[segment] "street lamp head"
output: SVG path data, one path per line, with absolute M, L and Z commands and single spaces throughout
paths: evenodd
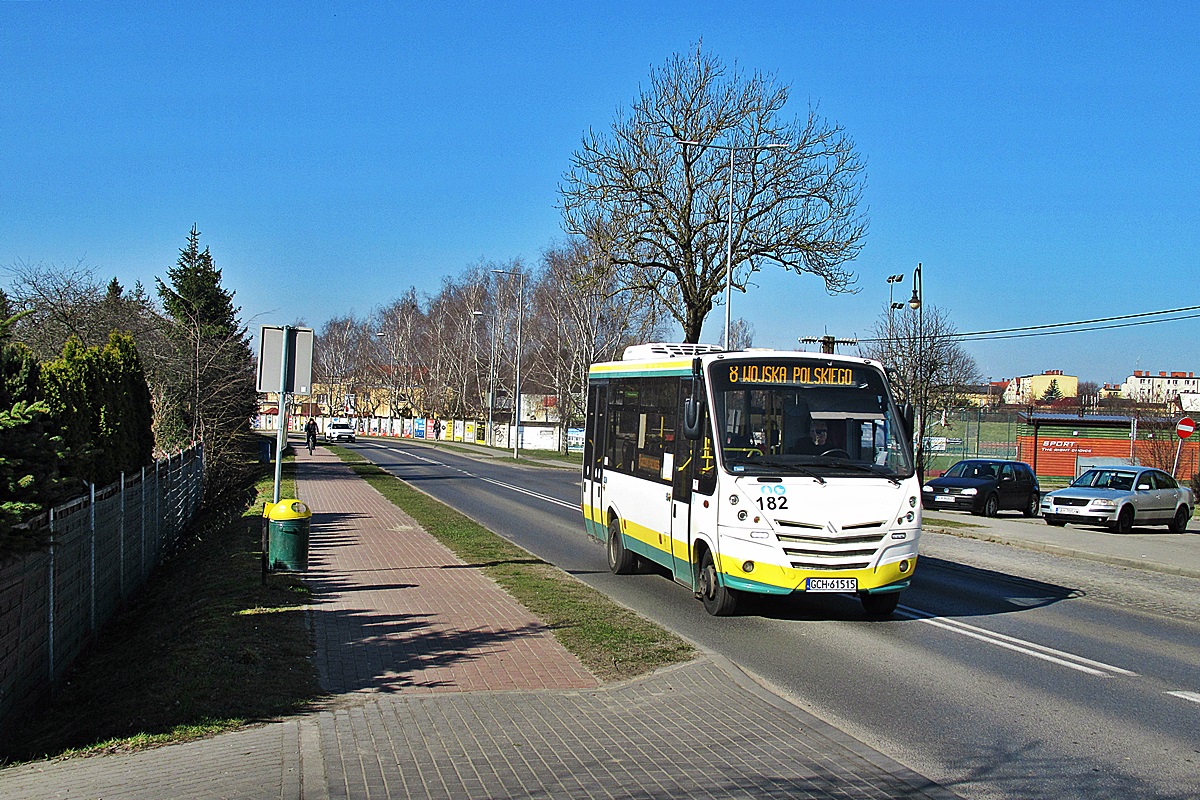
M 902 282 L 905 276 L 904 274 L 894 275 L 888 276 L 887 281 L 890 285 L 891 284 Z
M 914 288 L 912 296 L 909 301 L 908 305 L 913 309 L 918 309 L 922 306 L 922 301 L 916 288 Z
M 897 302 L 893 302 L 891 305 L 891 310 L 900 310 L 904 308 L 906 304 Z

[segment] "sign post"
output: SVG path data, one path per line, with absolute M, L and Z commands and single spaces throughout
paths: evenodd
M 1182 442 L 1186 439 L 1191 436 L 1195 429 L 1195 421 L 1189 417 L 1184 417 L 1177 423 L 1176 432 L 1179 439 L 1175 461 L 1172 473 L 1173 477 L 1177 471 L 1181 452 Z
M 278 389 L 278 413 L 273 502 L 280 501 L 282 454 L 286 441 L 286 402 L 288 393 L 308 394 L 311 390 L 312 357 L 314 336 L 312 329 L 263 325 L 260 331 L 260 355 L 258 369 L 257 391 L 266 393 Z M 278 374 L 278 384 L 272 384 L 272 376 Z

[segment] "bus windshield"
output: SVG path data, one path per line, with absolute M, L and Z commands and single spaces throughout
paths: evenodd
M 884 378 L 878 370 L 862 363 L 773 358 L 756 360 L 719 360 L 710 366 L 709 377 L 714 403 L 713 413 L 721 462 L 727 471 L 740 474 L 778 474 L 907 477 L 913 474 L 911 451 Z

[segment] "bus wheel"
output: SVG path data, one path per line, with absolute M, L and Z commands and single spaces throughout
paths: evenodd
M 867 615 L 873 617 L 883 617 L 890 616 L 897 608 L 900 592 L 890 592 L 889 593 L 871 594 L 865 593 L 860 595 L 860 600 Z
M 610 521 L 608 528 L 609 534 L 607 550 L 609 567 L 614 574 L 622 575 L 631 574 L 635 571 L 637 564 L 637 556 L 625 548 L 618 518 L 614 517 Z
M 698 594 L 709 614 L 715 616 L 729 616 L 736 610 L 738 599 L 736 591 L 723 586 L 720 582 L 711 551 L 705 550 L 700 565 L 698 588 Z

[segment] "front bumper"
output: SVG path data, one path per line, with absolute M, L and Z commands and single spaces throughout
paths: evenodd
M 1118 508 L 1097 508 L 1089 506 L 1057 506 L 1044 502 L 1041 506 L 1041 513 L 1043 517 L 1070 522 L 1105 525 L 1114 524 L 1117 518 Z
M 982 497 L 978 495 L 953 495 L 922 492 L 922 502 L 924 509 L 932 511 L 940 510 L 957 510 L 978 513 L 982 510 Z M 938 498 L 950 498 L 948 499 L 936 499 Z

